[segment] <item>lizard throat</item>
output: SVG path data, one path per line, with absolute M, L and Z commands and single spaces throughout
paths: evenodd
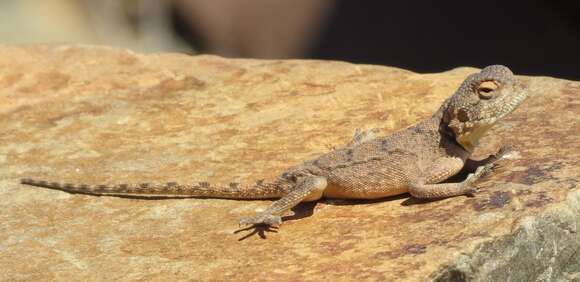
M 461 134 L 456 137 L 457 142 L 467 150 L 467 151 L 472 152 L 479 143 L 479 141 L 483 136 L 493 125 L 493 123 L 488 124 L 481 124 L 476 126 L 470 130 Z

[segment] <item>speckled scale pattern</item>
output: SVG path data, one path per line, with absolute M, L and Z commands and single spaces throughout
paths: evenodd
M 189 184 L 185 185 L 174 182 L 170 182 L 163 184 L 148 183 L 107 185 L 103 184 L 94 185 L 50 182 L 42 180 L 28 179 L 22 179 L 20 183 L 24 184 L 48 188 L 70 192 L 84 194 L 114 196 L 156 197 L 187 198 L 193 197 L 200 198 L 220 198 L 243 199 L 264 199 L 279 198 L 286 192 L 280 189 L 283 186 L 277 186 L 271 183 L 264 183 L 260 181 L 253 185 L 246 186 L 233 182 L 226 186 L 221 186 L 213 185 L 207 182 L 200 182 L 196 184 Z M 259 189 L 260 193 L 256 193 Z

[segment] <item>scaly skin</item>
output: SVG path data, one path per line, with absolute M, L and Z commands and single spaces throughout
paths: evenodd
M 509 146 L 503 146 L 497 153 L 483 160 L 473 160 L 469 158 L 482 135 L 499 120 L 514 110 L 528 96 L 524 88 L 507 67 L 496 65 L 487 67 L 480 72 L 469 76 L 452 96 L 448 98 L 433 116 L 410 127 L 383 137 L 374 137 L 374 130 L 366 131 L 357 130 L 352 141 L 345 146 L 286 170 L 271 182 L 260 181 L 251 185 L 232 183 L 228 187 L 214 186 L 205 182 L 189 185 L 170 183 L 162 185 L 139 184 L 135 185 L 124 184 L 111 186 L 105 185 L 79 185 L 23 179 L 21 183 L 77 193 L 117 196 L 191 197 L 250 199 L 280 198 L 264 211 L 250 217 L 241 218 L 240 224 L 258 224 L 277 225 L 282 223 L 281 216 L 301 202 L 318 200 L 322 197 L 349 199 L 377 199 L 409 192 L 415 198 L 439 198 L 470 194 L 476 191 L 473 183 L 491 170 L 493 163 L 509 152 Z M 466 167 L 476 170 L 460 183 L 440 183 Z

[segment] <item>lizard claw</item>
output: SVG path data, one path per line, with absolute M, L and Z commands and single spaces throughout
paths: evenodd
M 363 130 L 359 128 L 355 128 L 355 132 L 351 142 L 348 144 L 358 144 L 374 139 L 376 135 L 379 131 L 378 128 L 374 128 L 366 130 Z
M 508 144 L 503 144 L 505 145 L 502 145 L 496 154 L 496 156 L 501 157 L 503 155 L 512 151 L 514 151 L 514 147 L 512 145 Z
M 240 226 L 250 225 L 254 225 L 263 224 L 271 226 L 276 226 L 281 225 L 282 221 L 282 220 L 281 216 L 277 216 L 268 214 L 257 214 L 259 215 L 249 217 L 245 217 L 241 218 L 239 222 Z
M 513 146 L 509 144 L 504 144 L 506 145 L 502 145 L 498 151 L 495 155 L 495 156 L 497 160 L 510 159 L 518 159 L 519 157 L 519 153 Z
M 474 186 L 475 181 L 479 178 L 477 175 L 476 176 L 477 170 L 476 173 L 469 174 L 466 180 L 463 184 L 464 184 L 463 193 L 468 196 L 471 197 L 475 196 L 475 194 L 478 190 L 478 188 L 475 184 Z

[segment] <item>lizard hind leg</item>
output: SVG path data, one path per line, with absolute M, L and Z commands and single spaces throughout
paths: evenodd
M 255 225 L 259 224 L 272 225 L 280 225 L 282 222 L 281 216 L 301 202 L 306 201 L 314 201 L 320 199 L 323 195 L 323 193 L 327 186 L 327 181 L 325 177 L 310 175 L 298 180 L 292 191 L 291 191 L 286 195 L 272 204 L 265 210 L 256 214 L 255 216 L 245 217 L 240 220 L 240 225 Z

